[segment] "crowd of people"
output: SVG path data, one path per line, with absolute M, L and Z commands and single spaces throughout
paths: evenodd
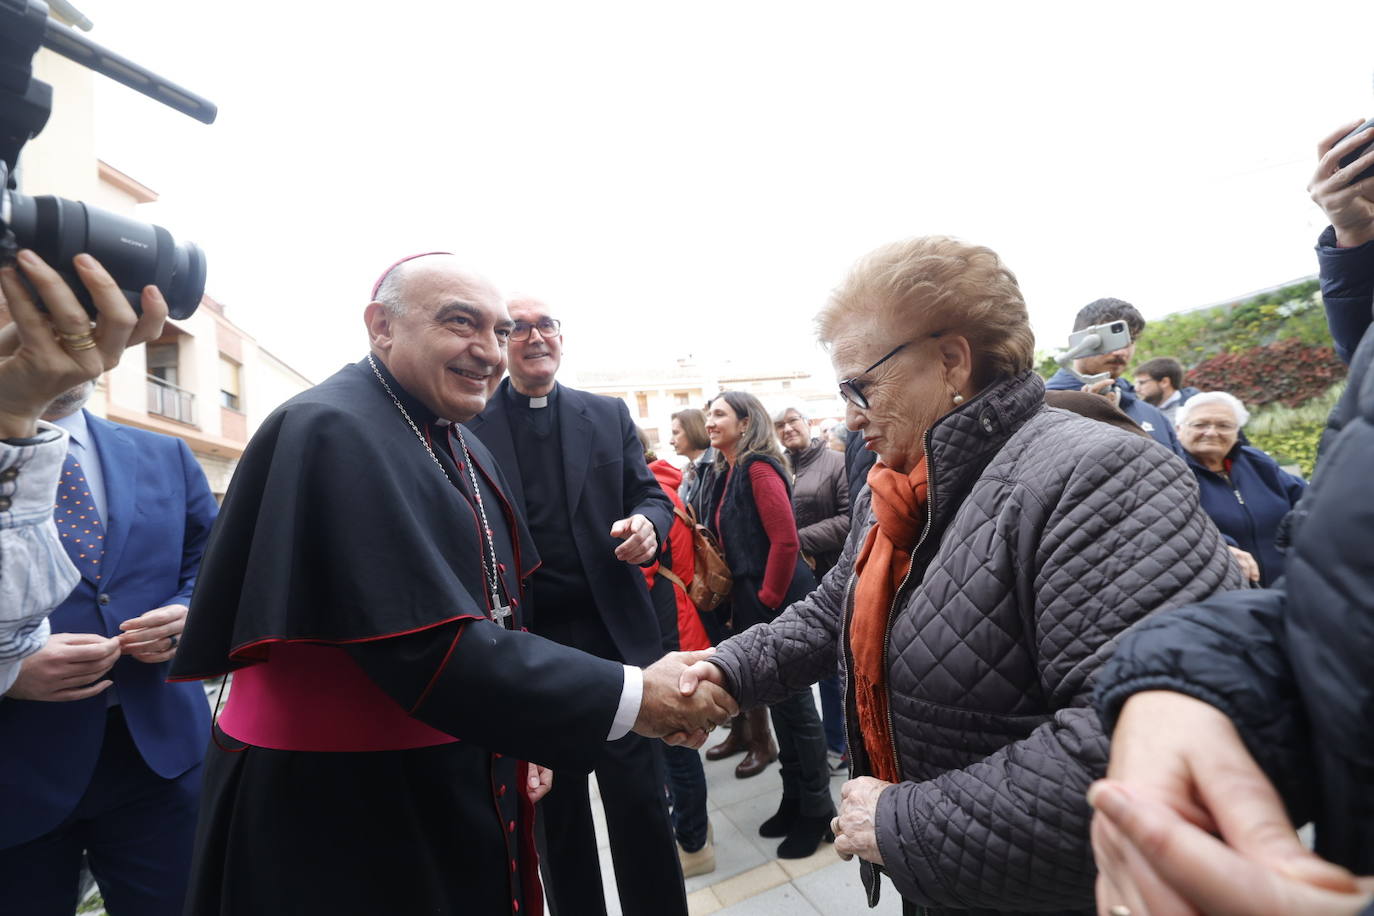
M 1374 913 L 1374 502 L 1365 481 L 1374 451 L 1374 178 L 1357 180 L 1374 152 L 1339 163 L 1367 139 L 1345 127 L 1322 143 L 1310 193 L 1332 221 L 1316 248 L 1332 341 L 1351 369 L 1310 484 L 1244 440 L 1248 408 L 1228 392 L 1190 389 L 1177 359 L 1133 360 L 1144 317 L 1127 301 L 1100 298 L 1077 312 L 1074 331 L 1122 321 L 1131 342 L 1041 379 L 1026 305 L 1014 274 L 992 249 L 934 235 L 882 245 L 855 263 L 816 318 L 846 409 L 833 435 L 793 403 L 773 412 L 747 391 L 725 391 L 671 418 L 672 461 L 657 455 L 622 403 L 559 382 L 565 330 L 552 304 L 508 297 L 456 255 L 429 251 L 383 270 L 363 311 L 365 357 L 278 408 L 253 436 L 219 508 L 184 443 L 104 421 L 82 409 L 94 378 L 160 330 L 167 308 L 153 286 L 135 313 L 104 269 L 84 255 L 74 265 L 96 308 L 90 319 L 60 276 L 28 251 L 0 275 L 11 324 L 0 332 L 0 877 L 6 913 L 73 913 L 84 858 L 111 914 L 606 913 L 588 779 L 599 787 L 622 913 L 688 913 L 684 879 L 717 868 L 703 761 L 740 757 L 734 775 L 753 779 L 778 764 L 778 808 L 755 827 L 781 858 L 806 858 L 826 842 L 858 863 L 869 906 L 887 882 L 907 913 Z M 704 607 L 693 586 L 709 549 L 730 567 L 729 597 Z M 213 717 L 196 682 L 232 674 L 232 685 Z M 1293 827 L 1309 823 L 1316 843 L 1308 850 Z

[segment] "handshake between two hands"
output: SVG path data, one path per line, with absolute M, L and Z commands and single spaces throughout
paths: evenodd
M 643 693 L 640 709 L 632 730 L 642 736 L 661 738 L 669 744 L 701 747 L 710 731 L 739 713 L 738 703 L 725 689 L 722 669 L 704 660 L 716 650 L 670 653 L 643 670 Z

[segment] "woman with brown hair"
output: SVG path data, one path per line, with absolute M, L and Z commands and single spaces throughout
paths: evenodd
M 709 501 L 709 524 L 719 539 L 734 580 L 727 611 L 730 629 L 736 634 L 773 619 L 781 609 L 802 598 L 814 587 L 815 579 L 801 556 L 799 538 L 791 503 L 791 481 L 767 411 L 754 395 L 726 390 L 710 402 L 705 428 L 717 455 Z M 826 749 L 820 718 L 809 690 L 770 703 L 767 715 L 762 707 L 750 711 L 743 729 L 749 752 L 745 764 L 757 761 L 757 772 L 762 770 L 775 752 L 781 768 L 783 792 L 779 810 L 759 827 L 760 836 L 785 838 L 778 848 L 779 858 L 803 858 L 814 853 L 835 810 L 830 791 Z M 775 751 L 768 729 L 769 713 L 779 738 Z M 738 724 L 727 741 L 737 740 Z

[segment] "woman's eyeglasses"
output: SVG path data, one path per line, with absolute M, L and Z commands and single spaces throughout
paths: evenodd
M 859 381 L 862 377 L 868 375 L 913 342 L 908 341 L 895 347 L 882 357 L 858 375 L 840 380 L 838 384 L 840 396 L 846 401 L 861 409 L 868 409 L 870 405 L 863 391 L 868 381 Z M 927 336 L 932 339 L 940 337 L 944 332 L 936 332 Z

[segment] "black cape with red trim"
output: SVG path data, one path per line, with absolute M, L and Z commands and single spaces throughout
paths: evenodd
M 260 646 L 277 639 L 304 639 L 329 643 L 355 642 L 421 630 L 450 620 L 487 614 L 478 533 L 466 520 L 468 506 L 435 464 L 364 360 L 282 405 L 261 426 L 243 453 L 208 544 L 190 616 L 173 668 L 174 677 L 209 678 L 260 658 Z M 523 522 L 517 523 L 521 580 L 537 565 L 537 553 Z M 387 381 L 418 425 L 434 418 L 387 375 Z M 468 440 L 476 461 L 505 485 L 491 458 L 475 436 Z
M 623 683 L 623 667 L 490 622 L 481 563 L 482 535 L 457 439 L 379 367 L 447 470 L 447 480 L 363 360 L 283 405 L 264 422 L 244 453 L 211 536 L 172 673 L 174 679 L 205 678 L 270 659 L 273 645 L 286 640 L 339 646 L 409 714 L 460 741 L 399 751 L 317 752 L 244 746 L 217 729 L 207 763 L 187 914 L 541 912 L 531 835 L 533 811 L 523 800 L 524 760 L 570 769 L 590 767 L 609 731 Z M 504 589 L 520 625 L 523 581 L 538 562 L 528 534 L 505 495 L 504 480 L 484 447 L 471 436 L 468 445 L 493 533 Z

